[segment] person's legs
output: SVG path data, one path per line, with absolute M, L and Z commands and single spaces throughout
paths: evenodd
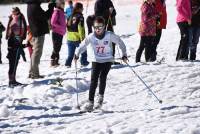
M 16 82 L 16 72 L 19 60 L 19 48 L 17 49 L 12 49 L 8 50 L 8 54 L 7 57 L 9 61 L 9 69 L 8 73 L 9 79 L 9 86 L 13 86 L 17 83 L 19 82 Z
M 148 36 L 147 38 L 146 36 L 145 43 L 145 58 L 146 62 L 150 62 L 151 61 L 152 49 L 152 41 L 150 36 Z
M 196 55 L 197 45 L 199 41 L 200 33 L 200 27 L 193 27 L 190 31 L 190 60 L 196 60 Z M 192 38 L 191 36 L 192 34 Z
M 56 33 L 52 33 L 53 45 L 53 51 L 51 57 L 52 62 L 51 60 L 52 65 L 59 65 L 58 62 L 59 58 L 59 54 L 62 44 L 62 42 L 63 36 Z
M 2 64 L 2 59 L 1 46 L 1 37 L 0 39 L 0 64 Z
M 40 76 L 39 69 L 39 65 L 42 54 L 44 41 L 44 36 L 39 36 L 41 37 L 33 37 L 31 41 L 31 43 L 33 46 L 33 52 L 31 58 L 31 62 L 30 73 L 31 77 L 36 77 Z
M 103 96 L 104 96 L 105 88 L 106 88 L 106 84 L 107 76 L 110 70 L 111 66 L 112 63 L 110 62 L 105 62 L 107 63 L 102 63 L 102 66 L 100 74 L 100 79 L 99 90 L 99 94 Z
M 136 62 L 140 62 L 141 56 L 143 51 L 145 47 L 145 37 L 141 36 L 140 43 L 139 47 L 136 53 Z
M 98 84 L 98 80 L 100 73 L 101 67 L 102 67 L 101 63 L 92 62 L 92 66 L 91 77 L 91 81 L 89 93 L 89 101 L 94 102 L 94 98 L 96 89 Z
M 82 53 L 81 55 L 81 59 L 80 62 L 81 60 L 81 65 L 86 66 L 90 63 L 87 61 L 87 51 L 86 51 Z
M 68 47 L 68 57 L 66 61 L 65 66 L 67 66 L 71 67 L 71 65 L 74 55 L 76 47 L 80 44 L 77 42 L 68 41 L 67 43 Z
M 152 61 L 156 61 L 157 57 L 156 59 L 157 53 L 157 51 L 156 51 L 158 44 L 159 44 L 162 33 L 162 29 L 157 29 L 156 34 L 156 36 L 154 38 L 154 43 L 152 45 Z
M 187 22 L 182 22 L 178 23 L 178 25 L 180 30 L 181 38 L 180 43 L 177 54 L 176 60 L 187 60 L 188 58 L 188 50 L 189 46 L 188 48 L 189 40 L 189 26 Z

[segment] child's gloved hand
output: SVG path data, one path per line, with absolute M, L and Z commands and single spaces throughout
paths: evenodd
M 128 56 L 123 56 L 122 58 L 123 62 L 127 63 L 129 61 L 127 57 Z

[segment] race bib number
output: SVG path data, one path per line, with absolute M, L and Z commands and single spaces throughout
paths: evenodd
M 109 41 L 102 41 L 98 42 L 97 40 L 94 50 L 95 48 L 95 52 L 98 57 L 110 57 L 108 56 L 112 55 L 112 53 L 109 43 Z

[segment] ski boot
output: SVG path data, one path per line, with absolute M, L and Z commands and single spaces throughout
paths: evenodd
M 87 103 L 86 104 L 84 107 L 84 111 L 88 112 L 92 112 L 93 111 L 94 103 L 95 102 L 90 101 Z
M 101 109 L 103 102 L 104 96 L 99 94 L 97 99 L 97 103 L 94 109 Z

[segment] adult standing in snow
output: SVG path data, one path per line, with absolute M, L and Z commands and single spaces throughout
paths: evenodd
M 188 60 L 189 43 L 189 28 L 191 24 L 192 13 L 191 10 L 191 0 L 177 0 L 176 3 L 177 12 L 178 12 L 177 16 L 176 21 L 180 30 L 181 38 L 177 54 L 176 58 L 177 62 L 179 60 Z
M 65 66 L 70 67 L 71 67 L 72 62 L 76 48 L 77 47 L 78 47 L 81 41 L 85 38 L 85 34 L 84 19 L 82 12 L 83 12 L 83 4 L 78 2 L 77 2 L 74 7 L 73 12 L 69 19 L 67 23 L 67 27 L 68 31 L 67 36 L 68 56 L 66 61 Z M 81 64 L 82 66 L 86 66 L 90 63 L 87 60 L 87 54 L 86 50 L 83 54 L 82 52 L 81 60 Z
M 153 54 L 154 56 L 154 41 L 156 34 L 157 25 L 156 23 L 158 15 L 159 15 L 155 7 L 155 0 L 145 0 L 142 5 L 141 8 L 141 20 L 139 28 L 139 33 L 141 37 L 140 41 L 140 45 L 136 53 L 136 62 L 140 62 L 140 59 L 143 51 L 145 48 L 145 58 L 146 62 L 149 62 L 154 61 Z
M 2 64 L 2 58 L 1 49 L 1 45 L 2 41 L 1 43 L 2 35 L 3 31 L 5 31 L 5 29 L 4 25 L 0 22 L 0 64 Z
M 89 111 L 93 111 L 94 101 L 95 91 L 97 87 L 98 83 L 98 79 L 100 80 L 99 87 L 99 92 L 97 104 L 96 108 L 98 108 L 102 106 L 104 95 L 105 90 L 106 86 L 106 82 L 107 76 L 111 67 L 112 61 L 113 63 L 114 58 L 112 54 L 112 43 L 118 44 L 122 52 L 123 57 L 122 58 L 126 63 L 127 61 L 126 46 L 120 38 L 120 37 L 109 31 L 105 31 L 105 20 L 101 17 L 97 17 L 94 21 L 94 32 L 92 33 L 82 41 L 80 47 L 76 50 L 75 57 L 75 62 L 80 57 L 78 56 L 88 48 L 89 57 L 87 58 L 92 62 L 91 81 L 89 93 L 89 103 L 85 106 L 85 110 Z
M 157 11 L 159 14 L 158 18 L 157 19 L 156 35 L 154 41 L 153 50 L 153 54 L 152 61 L 155 61 L 156 60 L 157 52 L 156 50 L 158 45 L 159 44 L 162 33 L 162 29 L 166 29 L 167 21 L 167 16 L 166 7 L 165 0 L 156 0 L 155 6 L 156 6 Z
M 53 14 L 51 18 L 52 35 L 53 45 L 53 51 L 51 57 L 51 66 L 58 66 L 59 64 L 59 52 L 61 48 L 62 44 L 63 35 L 65 34 L 66 30 L 65 16 L 64 11 L 64 7 L 65 3 L 64 0 L 56 0 L 56 8 L 54 10 Z
M 190 60 L 196 60 L 196 55 L 197 45 L 199 41 L 200 33 L 200 0 L 191 0 L 192 13 L 192 17 L 191 26 L 189 28 L 189 46 Z
M 29 25 L 33 36 L 31 42 L 31 43 L 33 46 L 33 52 L 31 58 L 31 62 L 29 74 L 29 78 L 36 79 L 45 77 L 41 75 L 40 74 L 39 69 L 39 65 L 42 54 L 44 42 L 46 32 L 47 33 L 49 33 L 48 20 L 50 19 L 53 12 L 53 10 L 56 4 L 54 3 L 49 3 L 47 12 L 46 10 L 45 12 L 41 7 L 41 1 L 39 0 L 27 0 L 27 5 L 28 3 L 27 9 L 27 13 Z
M 116 20 L 115 18 L 116 14 L 116 11 L 113 4 L 111 0 L 96 0 L 95 4 L 94 11 L 95 16 L 102 16 L 105 20 L 105 24 L 107 32 L 108 31 L 114 32 L 114 30 L 113 26 L 117 25 L 116 24 Z M 115 56 L 115 45 L 114 42 L 112 47 L 113 49 L 113 56 Z M 118 64 L 120 63 L 114 62 L 112 63 L 117 64 Z
M 8 73 L 9 77 L 9 86 L 12 87 L 19 85 L 21 85 L 21 83 L 17 82 L 16 79 L 16 72 L 18 64 L 19 58 L 20 60 L 20 55 L 25 53 L 24 52 L 22 46 L 22 42 L 25 38 L 26 39 L 27 26 L 26 21 L 23 14 L 21 13 L 19 8 L 18 7 L 14 7 L 12 11 L 12 14 L 10 15 L 7 27 L 6 35 L 6 39 L 8 39 L 8 52 L 7 57 L 9 61 L 9 69 Z

